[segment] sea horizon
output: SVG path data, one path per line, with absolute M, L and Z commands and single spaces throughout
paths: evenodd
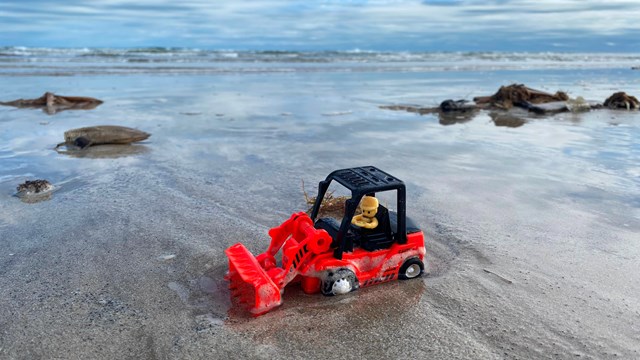
M 381 72 L 482 71 L 560 69 L 624 69 L 640 66 L 640 53 L 570 52 L 470 51 L 380 51 L 356 49 L 350 50 L 311 50 L 307 51 L 289 50 L 252 50 L 208 49 L 180 47 L 129 47 L 125 48 L 87 47 L 76 48 L 5 46 L 0 48 L 0 74 L 12 76 L 59 76 L 88 74 L 117 75 L 142 73 L 167 74 L 185 73 L 193 74 L 285 72 L 323 72 L 327 71 L 352 72 L 372 71 Z

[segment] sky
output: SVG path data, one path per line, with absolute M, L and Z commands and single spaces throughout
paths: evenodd
M 0 46 L 53 47 L 100 47 L 119 48 L 142 47 L 184 47 L 204 49 L 255 50 L 354 50 L 391 51 L 495 51 L 638 52 L 640 48 L 640 0 L 485 0 L 317 0 L 288 1 L 284 0 L 84 0 L 0 0 Z

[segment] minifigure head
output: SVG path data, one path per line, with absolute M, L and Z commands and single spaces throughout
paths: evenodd
M 370 196 L 364 196 L 362 199 L 360 206 L 362 210 L 362 214 L 364 217 L 371 218 L 375 217 L 378 207 L 379 203 L 377 199 L 377 198 Z

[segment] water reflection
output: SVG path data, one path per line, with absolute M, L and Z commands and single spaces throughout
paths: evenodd
M 438 112 L 438 117 L 440 125 L 447 126 L 457 124 L 462 124 L 470 121 L 474 119 L 479 112 L 478 110 L 465 110 L 467 111 L 445 112 L 441 112 L 443 111 Z
M 601 111 L 545 117 L 484 111 L 440 117 L 378 110 L 375 106 L 391 96 L 396 100 L 435 103 L 436 99 L 405 96 L 407 92 L 447 97 L 481 83 L 492 89 L 496 80 L 465 82 L 428 87 L 412 85 L 416 74 L 401 75 L 341 73 L 286 77 L 219 76 L 212 86 L 211 78 L 118 78 L 116 90 L 123 100 L 109 102 L 100 112 L 68 112 L 46 127 L 39 126 L 43 113 L 0 110 L 2 121 L 0 152 L 0 195 L 13 193 L 19 177 L 46 177 L 58 185 L 63 178 L 76 178 L 75 187 L 67 185 L 49 202 L 30 207 L 16 200 L 3 202 L 0 223 L 19 247 L 26 238 L 54 242 L 79 229 L 98 229 L 117 224 L 114 240 L 140 234 L 140 241 L 112 242 L 124 253 L 133 243 L 163 246 L 160 252 L 141 246 L 134 248 L 150 260 L 164 254 L 179 254 L 170 262 L 157 262 L 168 270 L 164 277 L 149 277 L 149 288 L 167 288 L 186 311 L 193 311 L 195 328 L 235 336 L 256 333 L 261 344 L 325 346 L 328 338 L 308 329 L 320 323 L 324 333 L 348 336 L 344 320 L 360 334 L 390 333 L 406 339 L 425 315 L 441 292 L 424 287 L 448 280 L 443 278 L 383 284 L 335 298 L 304 294 L 298 286 L 286 287 L 283 306 L 259 318 L 248 320 L 232 313 L 227 286 L 222 280 L 226 266 L 223 250 L 238 240 L 259 251 L 265 248 L 262 230 L 306 206 L 300 190 L 300 178 L 308 179 L 311 186 L 337 168 L 373 163 L 407 181 L 409 214 L 420 223 L 444 223 L 442 232 L 421 226 L 452 241 L 443 246 L 453 254 L 468 244 L 478 244 L 496 264 L 508 264 L 498 272 L 521 281 L 525 275 L 519 271 L 541 260 L 552 281 L 570 273 L 581 284 L 594 284 L 589 293 L 607 290 L 574 263 L 596 263 L 593 274 L 609 271 L 612 279 L 632 268 L 634 263 L 607 254 L 637 254 L 630 230 L 638 229 L 639 159 L 637 113 Z M 136 156 L 150 150 L 152 145 L 98 146 L 61 156 L 50 150 L 67 128 L 103 124 L 106 119 L 122 119 L 122 125 L 154 129 L 154 147 L 148 156 Z M 495 291 L 489 282 L 487 287 L 443 294 L 447 300 L 478 296 L 479 311 Z M 96 261 L 100 267 L 127 266 L 116 256 L 97 257 L 91 251 L 77 255 L 72 250 L 67 261 Z M 85 89 L 109 87 L 113 77 L 83 77 L 78 80 Z M 436 262 L 437 254 L 427 260 L 430 274 L 440 275 L 449 265 Z M 331 109 L 354 109 L 352 116 L 327 117 L 319 115 Z M 203 115 L 188 117 L 174 114 L 195 108 Z M 151 319 L 160 318 L 151 306 L 140 307 Z M 153 297 L 135 293 L 148 304 L 158 303 Z M 540 289 L 522 280 L 517 289 Z M 69 243 L 70 249 L 84 249 L 86 244 Z M 110 240 L 109 236 L 95 233 L 95 240 Z M 570 87 L 574 77 L 558 80 Z M 503 131 L 506 124 L 518 127 L 516 131 Z M 447 310 L 444 320 L 458 319 Z M 226 318 L 227 329 L 216 328 Z M 598 315 L 589 326 L 607 317 Z M 24 87 L 39 85 L 26 79 Z M 94 158 L 123 157 L 114 161 Z M 609 81 L 599 86 L 608 91 Z M 373 85 L 361 86 L 364 78 Z M 456 263 L 466 266 L 466 258 Z M 460 123 L 465 126 L 441 126 Z
M 53 194 L 53 190 L 42 193 L 32 194 L 24 194 L 20 193 L 15 195 L 17 197 L 24 203 L 26 203 L 31 204 L 50 200 L 52 198 Z
M 492 120 L 494 122 L 495 126 L 516 128 L 522 126 L 526 123 L 526 120 L 512 113 L 508 112 L 504 112 L 490 111 L 489 116 Z
M 491 119 L 495 126 L 517 128 L 522 126 L 529 122 L 528 119 L 535 118 L 539 118 L 543 115 L 565 121 L 568 120 L 575 124 L 582 121 L 583 116 L 590 111 L 577 111 L 571 112 L 567 110 L 564 102 L 558 103 L 550 103 L 536 106 L 542 109 L 542 113 L 537 113 L 525 109 L 513 108 L 506 110 L 490 110 L 468 107 L 470 108 L 459 108 L 449 111 L 442 110 L 441 107 L 423 107 L 415 105 L 394 105 L 380 106 L 381 109 L 399 111 L 404 111 L 421 115 L 437 115 L 440 125 L 447 126 L 466 123 L 474 119 L 479 115 L 486 113 Z M 617 121 L 609 121 L 609 125 L 618 125 Z M 592 109 L 598 109 L 598 107 L 592 107 Z M 558 110 L 561 105 L 562 109 Z M 612 118 L 616 118 L 621 115 Z
M 32 106 L 32 108 L 41 108 L 43 112 L 49 115 L 54 115 L 63 111 L 70 110 L 91 110 L 95 108 L 101 104 L 91 103 L 78 103 L 76 104 L 64 105 L 40 106 Z
M 272 327 L 276 322 L 284 326 L 288 317 L 294 314 L 302 318 L 314 317 L 316 314 L 323 313 L 329 314 L 335 311 L 340 311 L 344 317 L 350 319 L 350 324 L 361 328 L 374 327 L 377 322 L 389 317 L 400 317 L 415 310 L 426 290 L 427 286 L 423 278 L 406 281 L 394 281 L 365 288 L 343 295 L 332 297 L 323 296 L 319 294 L 304 294 L 299 286 L 295 284 L 290 284 L 283 295 L 283 304 L 258 318 L 263 319 L 269 319 Z M 246 326 L 252 326 L 252 320 L 256 319 L 243 306 L 232 299 L 227 314 L 226 324 L 235 326 L 240 329 Z M 325 324 L 330 332 L 337 331 L 345 324 L 339 323 Z M 306 326 L 303 321 L 299 326 Z M 374 308 L 377 311 L 369 311 Z
M 149 152 L 149 148 L 146 146 L 138 144 L 132 144 L 128 145 L 103 145 L 91 146 L 84 149 L 77 148 L 72 146 L 56 148 L 55 150 L 60 154 L 66 155 L 70 157 L 79 158 L 90 158 L 94 159 L 111 158 L 120 158 L 130 156 L 145 154 Z

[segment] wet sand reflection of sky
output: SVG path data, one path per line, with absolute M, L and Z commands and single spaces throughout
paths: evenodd
M 443 124 L 438 116 L 383 110 L 377 106 L 393 101 L 431 105 L 454 93 L 465 94 L 484 74 L 465 80 L 455 75 L 452 88 L 439 81 L 431 87 L 427 81 L 407 87 L 406 75 L 397 79 L 393 74 L 299 74 L 291 76 L 261 74 L 210 78 L 180 77 L 180 82 L 164 77 L 122 77 L 112 90 L 112 78 L 84 77 L 74 81 L 74 85 L 60 86 L 60 93 L 93 96 L 106 101 L 94 110 L 62 113 L 50 118 L 38 110 L 0 108 L 2 119 L 0 179 L 2 192 L 9 195 L 19 179 L 47 177 L 53 182 L 79 177 L 89 182 L 103 182 L 111 171 L 124 167 L 144 171 L 162 164 L 172 164 L 182 171 L 208 176 L 228 172 L 231 168 L 280 169 L 306 177 L 308 168 L 322 178 L 327 169 L 366 164 L 384 164 L 402 177 L 428 188 L 431 181 L 449 179 L 457 182 L 482 184 L 488 189 L 494 182 L 510 187 L 524 187 L 541 194 L 551 192 L 591 206 L 602 207 L 602 196 L 588 196 L 601 190 L 623 209 L 637 209 L 640 148 L 634 140 L 639 132 L 634 113 L 607 111 L 539 116 L 481 111 Z M 140 146 L 146 149 L 109 157 L 89 156 L 77 158 L 57 154 L 52 149 L 62 138 L 62 133 L 70 128 L 104 124 L 128 126 L 152 133 L 152 137 Z M 574 93 L 582 92 L 573 75 L 563 78 L 561 73 L 554 73 L 554 85 Z M 13 93 L 29 94 L 42 79 L 28 78 L 12 89 Z M 595 83 L 591 87 L 594 97 L 603 97 L 608 92 L 606 84 Z M 526 193 L 513 194 L 521 202 L 531 202 Z M 486 84 L 472 94 L 490 93 Z M 250 179 L 235 179 L 240 186 L 250 184 Z M 430 169 L 430 173 L 421 174 L 410 169 Z M 44 117 L 49 121 L 49 125 L 39 125 Z M 420 101 L 419 94 L 431 94 Z M 326 113 L 341 114 L 334 116 L 322 116 Z

